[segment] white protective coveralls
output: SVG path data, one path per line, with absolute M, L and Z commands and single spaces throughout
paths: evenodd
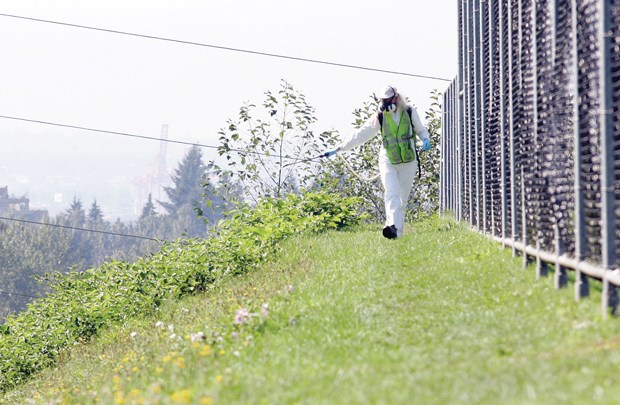
M 386 149 L 381 146 L 378 158 L 380 176 L 384 189 L 384 199 L 386 218 L 385 226 L 396 225 L 398 238 L 403 235 L 407 202 L 416 176 L 418 172 L 418 160 L 406 163 L 394 164 L 390 163 Z M 381 128 L 377 114 L 370 118 L 359 130 L 348 137 L 337 147 L 342 151 L 352 149 L 365 143 L 381 132 Z M 422 124 L 416 109 L 412 107 L 411 120 L 419 140 L 430 139 L 429 132 Z M 394 112 L 383 111 L 383 115 L 390 114 L 394 122 L 400 122 L 401 113 L 406 113 L 406 107 L 403 102 Z

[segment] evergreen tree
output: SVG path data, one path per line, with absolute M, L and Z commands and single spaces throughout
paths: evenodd
M 210 209 L 209 204 L 203 201 L 203 184 L 208 181 L 207 176 L 209 169 L 203 162 L 201 149 L 197 146 L 192 146 L 180 163 L 172 177 L 173 187 L 163 187 L 169 201 L 158 201 L 169 214 L 168 222 L 172 222 L 173 236 L 185 235 L 190 237 L 203 236 L 207 230 L 201 216 Z
M 86 213 L 83 207 L 83 203 L 75 196 L 69 208 L 66 212 L 67 218 L 67 222 L 72 226 L 77 227 L 82 227 L 85 223 L 86 217 Z
M 198 206 L 201 202 L 202 190 L 202 183 L 206 177 L 207 171 L 207 167 L 203 162 L 201 149 L 197 146 L 192 146 L 182 160 L 172 176 L 173 186 L 169 187 L 164 187 L 169 202 L 158 201 L 170 215 L 182 207 L 188 205 L 192 207 Z
M 139 221 L 142 221 L 155 216 L 157 215 L 155 208 L 155 206 L 152 199 L 152 195 L 153 194 L 149 193 L 147 202 L 143 208 Z
M 82 232 L 81 237 L 88 248 L 85 252 L 86 256 L 84 257 L 86 260 L 88 265 L 97 265 L 105 260 L 106 256 L 106 251 L 109 249 L 106 236 L 100 233 Z M 88 211 L 86 219 L 87 228 L 97 230 L 106 230 L 107 226 L 103 219 L 103 213 L 100 207 L 95 200 L 94 200 Z
M 148 199 L 143 208 L 142 213 L 137 222 L 135 231 L 139 235 L 149 237 L 167 238 L 168 232 L 165 228 L 161 217 L 156 212 L 151 193 L 149 194 Z
M 94 201 L 90 208 L 88 212 L 87 218 L 87 222 L 90 224 L 99 224 L 103 222 L 103 213 L 99 205 L 98 205 L 96 200 L 94 200 Z

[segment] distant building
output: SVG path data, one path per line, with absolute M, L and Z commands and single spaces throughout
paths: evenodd
M 49 215 L 48 214 L 47 210 L 31 210 L 29 205 L 30 201 L 27 197 L 18 197 L 10 196 L 8 190 L 8 186 L 0 187 L 0 215 L 9 216 L 12 218 L 25 219 L 39 222 Z

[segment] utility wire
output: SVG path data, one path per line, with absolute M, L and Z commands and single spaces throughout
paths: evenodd
M 23 297 L 36 299 L 41 298 L 36 296 L 24 294 L 12 292 L 0 290 L 0 294 L 4 294 L 11 295 L 19 296 Z
M 370 71 L 434 80 L 449 82 L 453 80 L 434 76 L 424 75 L 361 66 L 297 57 L 249 50 L 189 41 L 135 33 L 75 24 L 29 17 L 0 13 L 0 16 L 59 25 L 71 27 L 98 31 L 144 38 L 157 40 L 211 48 L 229 51 L 245 53 L 264 56 L 305 62 L 335 66 Z
M 218 146 L 202 144 L 176 140 L 166 139 L 148 136 L 112 131 L 72 125 L 52 122 L 18 117 L 1 115 L 0 118 L 40 124 L 75 129 L 76 129 L 109 134 L 157 141 L 201 147 L 205 148 L 218 149 Z M 240 154 L 250 154 L 261 155 L 269 157 L 291 159 L 296 159 L 291 157 L 250 151 L 245 151 L 237 149 L 227 149 L 226 152 L 232 152 Z
M 164 242 L 159 239 L 142 236 L 126 234 L 118 233 L 107 231 L 98 230 L 82 228 L 56 224 L 46 223 L 27 220 L 21 219 L 11 218 L 0 216 L 0 220 L 12 221 L 16 222 L 32 224 L 67 229 L 81 231 L 117 236 L 134 238 L 148 240 L 159 242 Z

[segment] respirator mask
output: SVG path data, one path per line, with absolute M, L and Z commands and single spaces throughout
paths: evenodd
M 382 98 L 381 103 L 379 108 L 381 112 L 386 111 L 390 112 L 394 112 L 396 109 L 396 99 L 395 101 L 396 96 L 394 96 L 389 99 L 383 99 Z

